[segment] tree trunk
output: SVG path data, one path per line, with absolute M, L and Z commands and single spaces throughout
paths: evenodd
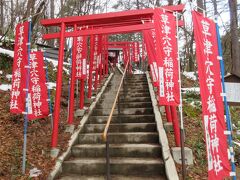
M 139 2 L 139 0 L 136 0 L 136 3 L 137 9 L 140 9 Z
M 54 18 L 55 17 L 54 12 L 55 7 L 54 2 L 54 0 L 50 0 L 50 18 Z M 50 27 L 49 29 L 50 33 L 54 33 L 55 32 L 55 28 L 54 27 Z M 48 41 L 48 42 L 50 46 L 54 46 L 54 40 L 52 40 Z
M 195 70 L 194 66 L 195 68 L 195 59 L 193 55 L 193 47 L 194 37 L 194 33 L 192 33 L 190 43 L 190 47 L 189 51 L 190 55 L 189 56 L 189 60 L 188 65 L 189 71 L 193 71 Z M 198 0 L 197 3 L 198 8 L 199 6 L 198 10 L 199 12 L 203 12 L 204 7 L 203 0 Z
M 64 4 L 63 0 L 61 0 L 61 17 L 65 16 L 64 15 Z
M 201 10 L 205 8 L 204 7 L 203 0 L 197 0 L 197 6 L 199 7 L 198 11 L 202 13 L 203 13 L 203 10 Z
M 168 0 L 168 5 L 173 5 L 173 0 Z
M 0 34 L 3 34 L 4 32 L 3 28 L 4 30 L 4 9 L 3 5 L 4 7 L 4 2 L 3 1 L 5 0 L 0 0 L 1 12 L 1 21 Z
M 218 13 L 217 6 L 217 0 L 213 0 L 214 12 L 215 17 Z
M 36 1 L 37 0 L 28 0 L 27 4 L 27 8 L 23 17 L 23 19 L 29 18 L 28 17 L 32 14 L 30 13 L 34 12 L 34 8 Z
M 239 46 L 239 42 L 237 22 L 237 0 L 229 0 L 230 17 L 230 23 L 231 31 L 230 29 L 231 35 L 231 54 L 232 64 L 232 68 L 231 72 L 239 77 L 240 77 L 240 59 L 239 50 L 240 50 Z
M 158 7 L 160 6 L 160 0 L 156 0 L 156 2 L 155 6 Z
M 11 23 L 11 29 L 15 28 L 13 27 L 14 23 L 14 7 L 13 0 L 11 0 L 11 20 L 10 25 Z
M 54 0 L 50 0 L 50 18 L 54 18 L 54 11 L 55 5 L 54 4 Z

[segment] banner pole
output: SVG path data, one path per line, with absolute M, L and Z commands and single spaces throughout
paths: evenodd
M 51 129 L 53 129 L 53 114 L 52 105 L 50 93 L 50 89 L 48 85 L 47 87 L 48 93 L 48 101 L 50 114 L 49 115 L 51 118 Z M 46 83 L 50 82 L 49 81 L 48 68 L 46 58 L 46 53 L 45 52 L 46 50 L 45 49 L 43 50 L 44 56 L 44 60 L 46 68 Z
M 175 14 L 176 18 L 177 36 L 177 54 L 178 64 L 179 82 L 179 88 L 180 102 L 179 106 L 180 120 L 180 129 L 181 149 L 181 153 L 182 169 L 182 173 L 183 179 L 186 179 L 186 174 L 185 157 L 185 150 L 184 143 L 185 139 L 184 132 L 183 115 L 183 111 L 182 109 L 183 105 L 182 100 L 181 83 L 181 66 L 180 55 L 178 41 L 179 43 L 179 28 L 178 13 L 176 12 Z
M 89 68 L 89 72 L 88 87 L 88 99 L 91 99 L 92 93 L 92 78 L 93 78 L 92 74 L 93 68 L 94 52 L 94 35 L 91 35 L 90 38 L 90 57 Z
M 69 76 L 70 78 L 68 89 L 69 94 L 68 99 L 68 125 L 72 125 L 74 120 L 74 105 L 75 105 L 74 101 L 75 99 L 74 94 L 75 90 L 76 70 L 76 64 L 77 46 L 77 37 L 74 37 L 72 43 L 73 45 L 71 49 L 71 65 L 70 72 Z M 78 25 L 74 24 L 74 31 L 77 31 L 77 26 Z
M 229 107 L 227 101 L 226 91 L 224 79 L 225 74 L 224 71 L 225 68 L 224 67 L 223 54 L 222 49 L 220 36 L 218 24 L 216 23 L 217 38 L 218 44 L 218 50 L 219 56 L 218 58 L 220 62 L 221 75 L 222 85 L 222 90 L 224 101 L 225 110 L 227 126 L 228 134 L 228 142 L 230 151 L 230 155 L 231 167 L 232 171 L 229 175 L 233 177 L 233 180 L 236 180 L 236 168 L 234 160 L 234 153 L 232 139 L 232 135 L 231 118 L 229 110 Z
M 23 153 L 22 169 L 22 173 L 25 174 L 26 170 L 26 158 L 27 142 L 27 136 L 28 120 L 28 101 L 29 103 L 28 97 L 29 99 L 28 95 L 29 89 L 28 91 L 29 85 L 30 68 L 29 66 L 30 64 L 30 50 L 31 46 L 30 45 L 31 41 L 31 37 L 32 29 L 31 30 L 32 22 L 31 18 L 30 16 L 28 20 L 29 22 L 28 39 L 28 44 L 27 42 L 28 50 L 28 61 L 26 83 L 26 104 L 25 108 L 24 123 L 24 136 Z

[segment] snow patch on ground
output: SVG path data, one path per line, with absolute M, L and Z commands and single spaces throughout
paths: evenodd
M 194 80 L 194 81 L 197 80 L 196 73 L 194 72 L 188 72 L 184 71 L 183 74 L 183 75 L 189 79 Z
M 184 93 L 194 92 L 199 94 L 200 92 L 200 88 L 198 87 L 193 87 L 189 88 L 181 88 L 183 94 Z
M 54 60 L 50 58 L 45 58 L 44 56 L 44 60 L 49 61 L 47 62 L 52 62 L 54 66 L 54 67 L 58 66 L 58 61 L 56 60 Z M 65 62 L 63 62 L 63 65 L 67 65 L 69 66 L 72 64 Z
M 52 70 L 57 71 L 58 61 L 54 60 L 50 58 L 45 58 L 44 56 L 44 60 L 52 63 L 54 67 L 54 69 Z M 69 76 L 69 70 L 68 69 L 63 67 L 63 69 Z M 71 66 L 71 64 L 66 62 L 63 62 L 63 65 L 70 66 Z
M 1 84 L 0 86 L 0 90 L 5 91 L 11 90 L 11 84 Z M 49 89 L 54 89 L 55 91 L 56 87 L 56 83 L 52 82 L 48 82 L 47 84 Z
M 6 77 L 8 80 L 9 82 L 12 78 L 12 75 L 11 74 L 7 74 Z
M 2 41 L 6 41 L 15 42 L 15 40 L 10 38 L 6 36 L 3 37 L 3 39 L 1 35 L 0 34 L 0 38 Z
M 47 85 L 48 85 L 48 89 L 56 89 L 56 83 L 54 82 L 48 82 Z
M 0 86 L 0 90 L 5 91 L 11 90 L 11 85 L 9 84 L 1 84 Z
M 144 72 L 140 70 L 136 70 L 132 73 L 135 74 L 144 74 Z
M 5 54 L 13 58 L 14 56 L 14 51 L 1 48 L 0 49 L 0 54 Z

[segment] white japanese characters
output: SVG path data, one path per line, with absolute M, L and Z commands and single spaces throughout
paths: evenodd
M 82 60 L 83 44 L 83 37 L 81 36 L 79 37 L 77 37 L 77 46 L 76 50 L 77 48 L 76 59 L 76 78 L 80 78 L 81 77 L 82 67 Z
M 23 91 L 23 86 L 25 87 L 26 84 L 23 84 L 27 81 L 21 80 L 24 78 L 22 72 L 23 74 L 24 67 L 26 60 L 26 51 L 27 47 L 26 42 L 27 44 L 27 40 L 26 38 L 27 34 L 25 34 L 26 25 L 28 25 L 25 23 L 21 23 L 23 24 L 19 24 L 16 29 L 16 40 L 14 58 L 14 63 L 17 63 L 14 65 L 13 74 L 13 78 L 11 95 L 10 108 L 11 111 L 21 113 L 20 111 L 24 111 L 24 102 L 21 101 L 21 94 Z M 23 105 L 22 106 L 22 107 L 19 106 Z
M 42 90 L 40 85 L 39 83 L 40 79 L 39 75 L 40 76 L 38 69 L 38 65 L 37 58 L 35 53 L 31 53 L 30 56 L 30 78 L 31 90 L 32 94 L 31 94 L 29 94 L 31 99 L 32 99 L 32 108 L 34 116 L 38 117 L 43 115 L 42 112 L 41 108 L 42 106 Z M 32 95 L 32 97 L 30 96 Z
M 159 71 L 160 89 L 160 97 L 166 97 L 167 102 L 174 102 L 175 100 L 173 90 L 175 86 L 174 79 L 174 74 L 173 67 L 174 69 L 173 58 L 173 50 L 172 41 L 171 37 L 172 31 L 169 20 L 169 16 L 167 14 L 163 13 L 162 13 L 160 17 L 161 25 L 161 30 L 162 34 L 161 38 L 163 53 L 163 67 L 159 67 Z
M 204 115 L 206 139 L 208 162 L 208 169 L 209 171 L 214 170 L 214 171 L 216 175 L 222 170 L 223 170 L 222 161 L 219 154 L 219 141 L 217 125 L 218 120 L 217 117 L 216 112 L 217 112 L 215 95 L 214 92 L 215 81 L 214 76 L 215 75 L 213 69 L 212 71 L 213 65 L 213 58 L 209 57 L 213 54 L 213 45 L 211 41 L 211 37 L 212 35 L 210 29 L 210 25 L 207 21 L 203 20 L 201 22 L 201 27 L 202 27 L 201 31 L 203 35 L 203 45 L 204 49 L 203 49 L 205 60 L 203 61 L 204 65 L 206 81 L 207 89 L 207 113 L 205 114 Z

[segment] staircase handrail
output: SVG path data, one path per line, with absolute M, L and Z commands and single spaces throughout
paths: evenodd
M 114 110 L 116 106 L 117 101 L 119 96 L 122 85 L 127 71 L 129 63 L 129 59 L 128 61 L 125 68 L 124 72 L 121 79 L 120 84 L 117 91 L 117 94 L 116 94 L 114 102 L 109 116 L 105 127 L 104 130 L 103 135 L 103 139 L 106 143 L 107 139 L 107 136 L 110 124 L 111 124 L 111 122 Z

